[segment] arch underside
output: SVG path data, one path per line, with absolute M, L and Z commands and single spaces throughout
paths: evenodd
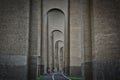
M 47 36 L 46 34 L 47 38 L 47 49 L 46 47 L 47 53 L 47 61 L 46 59 L 47 63 L 46 61 L 47 65 L 47 69 L 50 69 L 52 72 L 54 68 L 55 69 L 59 71 L 63 71 L 65 66 L 64 67 L 65 59 L 64 61 L 65 55 L 64 50 L 65 36 L 66 38 L 65 33 L 65 16 L 63 12 L 61 10 L 57 9 L 52 9 L 48 11 L 47 16 L 47 28 L 46 32 L 47 30 Z

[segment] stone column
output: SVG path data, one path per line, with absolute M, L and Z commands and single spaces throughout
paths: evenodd
M 40 7 L 41 3 L 41 1 L 39 0 L 30 0 L 30 22 L 28 23 L 30 23 L 29 27 L 30 25 L 29 30 L 29 47 L 28 62 L 28 80 L 35 80 L 37 77 L 37 71 L 38 66 L 37 63 L 38 65 L 37 61 L 39 57 L 40 59 L 40 31 L 41 23 L 40 25 L 41 21 L 41 18 L 40 20 L 41 13 L 40 9 L 41 5 Z M 40 67 L 40 62 L 39 65 Z
M 82 47 L 84 51 L 83 50 L 82 57 L 82 80 L 92 80 L 92 36 L 91 31 L 92 33 L 91 29 L 92 31 L 91 27 L 92 29 L 91 25 L 92 27 L 91 22 L 91 15 L 92 17 L 91 12 L 91 7 L 92 3 L 91 5 L 91 0 L 82 0 L 80 1 L 81 7 L 80 8 L 81 12 L 81 16 L 82 26 L 82 36 L 83 40 L 82 43 L 83 41 Z
M 83 31 L 82 28 L 81 22 L 82 23 L 81 19 L 82 13 L 81 15 L 82 10 L 79 8 L 83 5 L 81 4 L 80 3 L 81 0 L 70 0 L 70 4 L 69 2 L 70 6 L 70 10 L 69 8 L 70 12 L 69 16 L 70 26 L 69 24 L 70 28 L 70 34 L 69 32 L 70 36 L 70 45 L 69 43 L 70 49 L 69 48 L 70 52 L 70 75 L 75 76 L 80 76 L 81 62 L 81 56 L 83 48 L 82 47 L 82 41 L 83 37 L 81 37 L 82 31 Z
M 47 31 L 48 27 L 47 29 L 47 16 L 45 13 L 44 15 L 46 15 L 46 16 L 41 16 L 43 17 L 42 21 L 43 19 L 42 32 L 42 61 L 43 65 L 42 63 L 44 70 L 44 74 L 48 73 L 47 72 L 47 70 L 48 64 L 47 66 L 48 62 L 48 49 L 47 45 L 48 47 L 48 42 L 47 37 L 48 39 Z

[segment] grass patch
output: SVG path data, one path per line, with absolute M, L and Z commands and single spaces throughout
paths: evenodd
M 67 77 L 71 79 L 72 80 L 81 80 L 81 78 L 80 77 L 76 77 L 68 75 Z
M 80 80 L 80 78 L 78 77 L 68 77 L 72 80 Z

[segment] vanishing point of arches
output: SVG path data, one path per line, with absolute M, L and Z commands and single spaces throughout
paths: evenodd
M 55 8 L 52 9 L 48 10 L 46 13 L 46 17 L 42 17 L 44 18 L 43 23 L 43 31 L 42 35 L 43 37 L 42 41 L 45 43 L 41 43 L 44 45 L 42 45 L 43 49 L 42 55 L 43 55 L 42 59 L 44 67 L 44 72 L 45 74 L 48 70 L 46 69 L 50 69 L 52 72 L 54 68 L 58 68 L 58 70 L 63 70 L 65 66 L 65 61 L 67 64 L 67 60 L 63 59 L 65 58 L 65 54 L 68 54 L 67 51 L 66 52 L 64 48 L 66 48 L 65 46 L 67 34 L 66 36 L 66 18 L 64 12 L 62 10 Z M 58 60 L 55 60 L 56 57 L 58 57 Z M 56 47 L 57 44 L 57 47 L 60 47 L 58 48 L 56 48 Z M 63 63 L 63 67 L 62 65 Z M 63 46 L 60 46 L 61 45 Z M 55 62 L 56 61 L 58 62 Z

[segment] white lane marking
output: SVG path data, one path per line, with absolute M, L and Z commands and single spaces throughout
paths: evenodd
M 63 77 L 69 80 L 72 80 L 66 76 L 62 73 L 59 74 L 62 74 Z M 52 75 L 52 79 L 55 80 L 54 76 L 56 76 L 54 75 L 58 73 L 53 73 Z
M 56 80 L 54 78 L 54 72 L 52 75 L 52 80 Z
M 62 76 L 69 80 L 72 80 L 66 76 L 62 73 L 60 74 L 64 75 Z

